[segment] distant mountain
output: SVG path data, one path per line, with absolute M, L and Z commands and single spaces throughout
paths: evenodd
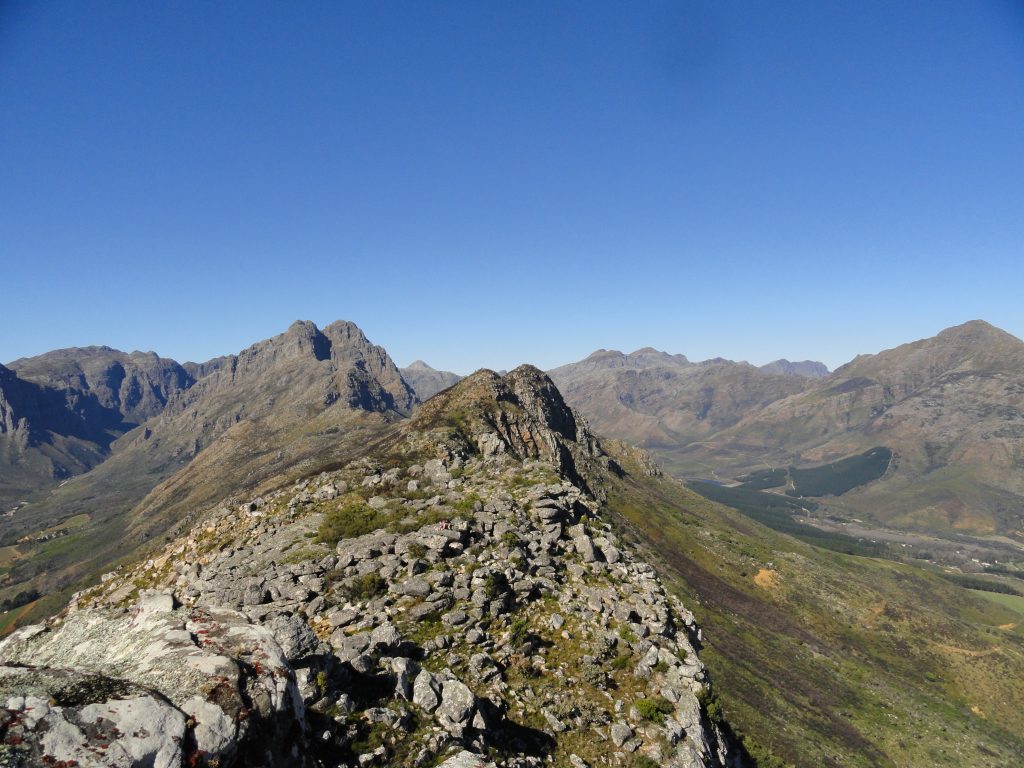
M 763 372 L 775 374 L 797 375 L 809 378 L 823 378 L 829 375 L 829 370 L 823 363 L 809 360 L 794 362 L 784 359 L 779 359 L 759 367 Z
M 439 392 L 452 386 L 463 378 L 452 372 L 436 370 L 421 360 L 417 360 L 405 368 L 400 369 L 402 376 L 414 391 L 420 401 L 425 401 Z
M 100 464 L 109 456 L 113 442 L 142 422 L 161 413 L 168 400 L 191 387 L 197 378 L 173 360 L 162 358 L 153 353 L 126 353 L 106 347 L 60 349 L 37 357 L 19 359 L 0 369 L 0 503 L 4 507 Z
M 843 497 L 843 502 L 860 514 L 872 514 L 891 524 L 927 528 L 950 528 L 982 532 L 1022 530 L 1024 524 L 1024 342 L 984 322 L 973 321 L 931 337 L 873 355 L 861 355 L 810 388 L 767 405 L 685 453 L 684 462 L 692 470 L 713 465 L 724 475 L 759 467 L 829 462 L 878 446 L 890 447 L 896 454 L 889 472 L 878 482 Z
M 0 520 L 0 532 L 8 542 L 27 531 L 80 514 L 88 515 L 88 525 L 74 531 L 59 557 L 19 562 L 13 578 L 44 576 L 50 588 L 80 573 L 83 558 L 108 559 L 128 538 L 137 541 L 156 535 L 200 505 L 224 495 L 227 487 L 250 487 L 289 467 L 327 463 L 342 455 L 349 440 L 366 439 L 391 419 L 410 412 L 417 399 L 384 349 L 371 344 L 355 325 L 340 321 L 320 330 L 311 322 L 296 322 L 285 333 L 195 371 L 207 373 L 190 387 L 173 391 L 160 412 L 114 440 L 102 461 L 19 510 L 12 518 Z M 96 388 L 112 403 L 114 387 Z
M 674 449 L 703 439 L 738 422 L 747 414 L 781 398 L 803 391 L 811 382 L 803 376 L 767 373 L 749 364 L 717 359 L 697 363 L 691 362 L 683 355 L 671 355 L 648 347 L 629 354 L 611 350 L 598 350 L 584 360 L 554 369 L 549 373 L 571 406 L 581 411 L 591 422 L 597 432 L 650 448 Z M 668 453 L 661 455 L 668 469 L 674 468 Z

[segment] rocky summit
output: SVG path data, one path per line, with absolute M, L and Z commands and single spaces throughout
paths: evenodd
M 604 503 L 604 482 L 620 470 L 542 372 L 525 366 L 503 376 L 482 370 L 441 394 L 359 456 L 336 469 L 294 481 L 252 498 L 229 497 L 148 561 L 108 573 L 49 623 L 20 628 L 0 644 L 0 702 L 3 720 L 0 766 L 428 766 L 739 766 L 721 723 L 706 671 L 697 654 L 701 634 L 690 611 L 667 591 L 652 566 L 617 534 Z

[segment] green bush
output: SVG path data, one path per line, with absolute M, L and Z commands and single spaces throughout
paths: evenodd
M 635 705 L 637 710 L 642 718 L 660 724 L 665 723 L 665 716 L 673 712 L 674 708 L 673 704 L 661 696 L 656 696 L 638 700 Z
M 346 598 L 354 602 L 367 601 L 387 591 L 387 583 L 378 573 L 374 572 L 357 577 L 342 586 L 341 591 Z
M 407 551 L 410 556 L 417 559 L 421 559 L 427 554 L 427 550 L 426 546 L 419 542 L 414 542 L 409 545 Z
M 318 529 L 318 537 L 320 541 L 332 546 L 336 545 L 338 541 L 366 534 L 383 527 L 388 521 L 386 516 L 362 502 L 349 502 L 337 508 L 328 511 Z
M 474 492 L 471 492 L 454 504 L 454 508 L 459 512 L 464 513 L 470 513 L 474 512 L 474 507 L 477 501 L 482 503 L 482 498 Z
M 527 641 L 529 633 L 529 622 L 524 618 L 520 617 L 513 620 L 510 629 L 509 641 L 513 648 L 517 648 Z

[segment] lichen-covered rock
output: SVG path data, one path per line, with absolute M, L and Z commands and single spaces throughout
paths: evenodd
M 137 755 L 123 765 L 177 764 L 195 754 L 227 764 L 236 759 L 282 759 L 293 752 L 285 743 L 301 746 L 306 736 L 303 704 L 284 653 L 268 629 L 251 624 L 243 614 L 221 609 L 164 610 L 169 603 L 146 597 L 132 613 L 99 610 L 72 612 L 62 623 L 50 628 L 31 627 L 18 630 L 0 644 L 0 663 L 7 665 L 0 676 L 0 699 L 16 700 L 33 689 L 55 703 L 45 718 L 19 738 L 41 752 L 39 758 L 82 762 L 115 732 L 124 755 Z M 98 731 L 90 726 L 94 722 L 111 723 Z M 126 729 L 137 721 L 148 726 Z

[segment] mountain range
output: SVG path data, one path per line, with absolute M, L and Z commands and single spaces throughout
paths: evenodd
M 687 732 L 703 739 L 699 761 L 761 766 L 1005 765 L 1019 749 L 1024 608 L 1013 602 L 1019 552 L 1024 343 L 980 320 L 876 355 L 863 355 L 831 373 L 814 364 L 778 362 L 761 367 L 720 359 L 699 362 L 647 348 L 628 354 L 605 350 L 545 374 L 526 366 L 504 375 L 483 370 L 465 378 L 417 362 L 402 370 L 352 323 L 294 323 L 287 332 L 201 365 L 98 347 L 62 350 L 0 366 L 0 560 L 6 631 L 62 609 L 73 591 L 103 578 L 102 589 L 73 599 L 83 629 L 95 611 L 115 610 L 111 632 L 136 632 L 117 623 L 116 614 L 151 587 L 172 591 L 171 607 L 196 599 L 247 611 L 239 568 L 250 561 L 279 572 L 286 561 L 299 567 L 289 583 L 321 585 L 304 593 L 310 606 L 253 610 L 247 620 L 295 628 L 294 615 L 327 637 L 324 581 L 370 577 L 355 565 L 335 575 L 320 549 L 319 528 L 341 501 L 365 506 L 341 523 L 343 541 L 383 527 L 406 532 L 402 509 L 489 521 L 469 534 L 493 566 L 516 556 L 506 525 L 522 526 L 526 577 L 555 572 L 580 581 L 566 594 L 585 622 L 605 599 L 575 564 L 595 547 L 602 565 L 614 550 L 653 564 L 669 593 L 682 599 L 707 634 L 693 637 L 722 699 L 703 699 Z M 998 544 L 1003 570 L 960 583 L 961 572 L 899 548 L 946 538 L 957 549 Z M 558 765 L 599 760 L 565 724 L 590 715 L 521 701 L 532 727 L 561 743 Z M 893 545 L 810 527 L 832 520 L 858 520 L 915 533 Z M 666 734 L 646 727 L 643 714 L 626 708 L 623 723 L 644 747 L 622 763 L 639 767 Z M 67 658 L 81 638 L 69 630 L 16 652 Z M 543 510 L 566 492 L 587 503 L 563 524 Z M 733 510 L 700 497 L 670 475 L 682 480 L 711 479 Z M 420 573 L 413 557 L 394 563 L 371 557 L 375 569 L 396 564 L 407 571 L 387 572 L 384 587 Z M 346 750 L 367 734 L 349 716 L 349 734 L 327 727 Z M 513 650 L 482 620 L 481 648 Z M 509 658 L 499 663 L 501 679 L 526 695 Z M 394 609 L 371 599 L 354 607 L 361 616 Z M 474 650 L 447 655 L 458 676 L 481 672 L 458 667 Z M 639 566 L 623 583 L 635 594 L 648 571 Z M 642 634 L 625 641 L 631 653 L 648 653 Z M 353 657 L 343 664 L 394 663 L 375 651 L 368 663 Z M 463 586 L 474 605 L 484 577 Z M 154 698 L 184 707 L 173 689 Z M 579 662 L 602 656 L 589 645 Z M 317 687 L 300 692 L 314 706 Z M 607 738 L 611 720 L 593 724 Z M 486 515 L 471 515 L 477 496 Z M 634 692 L 653 702 L 655 689 Z M 905 742 L 909 721 L 917 740 Z
M 831 464 L 876 448 L 889 449 L 893 458 L 882 478 L 829 501 L 850 514 L 909 529 L 1024 534 L 1024 342 L 984 322 L 972 321 L 929 338 L 872 355 L 861 355 L 829 375 L 813 378 L 719 360 L 691 364 L 685 358 L 644 350 L 629 355 L 601 350 L 582 361 L 550 372 L 569 403 L 586 415 L 598 431 L 649 448 L 675 476 L 729 481 L 752 472 L 791 467 L 799 469 Z

